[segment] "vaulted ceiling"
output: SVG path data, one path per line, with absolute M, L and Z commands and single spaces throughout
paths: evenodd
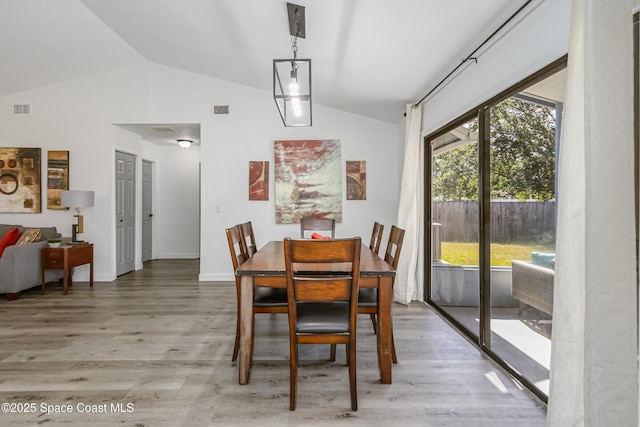
M 53 84 L 145 61 L 161 64 L 270 91 L 272 83 L 272 59 L 291 57 L 291 45 L 285 0 L 3 0 L 0 4 L 0 96 Z M 418 100 L 521 6 L 526 0 L 291 0 L 306 8 L 306 38 L 298 40 L 299 58 L 312 58 L 313 74 L 313 99 L 315 103 L 394 123 L 399 123 L 406 104 Z

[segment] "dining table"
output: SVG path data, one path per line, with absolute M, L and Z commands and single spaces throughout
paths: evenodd
M 240 384 L 248 384 L 252 365 L 252 346 L 254 335 L 253 308 L 254 286 L 261 286 L 279 288 L 286 288 L 286 275 L 283 240 L 278 241 L 270 241 L 250 258 L 238 267 L 236 272 L 240 277 L 241 281 L 240 290 L 240 345 L 238 361 Z M 392 384 L 392 289 L 395 271 L 392 267 L 363 243 L 361 251 L 359 287 L 364 288 L 378 288 L 378 313 L 377 352 L 381 384 Z M 316 272 L 322 273 L 320 269 Z

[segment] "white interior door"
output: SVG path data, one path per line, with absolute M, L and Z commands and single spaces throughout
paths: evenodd
M 134 270 L 135 268 L 135 156 L 126 153 L 116 152 L 115 170 L 116 174 L 116 256 L 117 263 L 116 272 L 118 276 Z
M 152 255 L 153 227 L 152 228 L 153 220 L 153 181 L 152 183 L 153 175 L 152 176 L 153 167 L 152 162 L 143 159 L 142 164 L 142 262 L 152 259 Z

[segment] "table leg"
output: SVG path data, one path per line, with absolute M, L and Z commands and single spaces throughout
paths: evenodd
M 93 283 L 94 269 L 93 261 L 92 261 L 90 263 L 90 287 L 93 287 Z M 93 260 L 93 256 L 92 255 L 92 260 Z
M 253 301 L 254 297 L 253 276 L 241 275 L 240 304 L 240 335 L 239 356 L 238 360 L 239 374 L 239 384 L 248 384 L 249 382 L 252 361 L 253 327 Z
M 378 299 L 378 332 L 377 336 L 378 342 L 378 360 L 382 384 L 392 384 L 392 340 L 391 329 L 392 325 L 391 320 L 392 282 L 392 277 L 379 276 Z
M 67 295 L 68 294 L 69 272 L 70 269 L 65 266 L 65 267 L 63 270 L 63 295 Z

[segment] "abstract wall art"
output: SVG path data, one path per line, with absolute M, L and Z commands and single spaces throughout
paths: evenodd
M 41 148 L 0 148 L 0 212 L 9 213 L 41 213 Z
M 265 161 L 249 161 L 249 200 L 256 201 L 264 201 L 269 200 L 269 162 Z
M 66 207 L 62 207 L 60 201 L 60 194 L 61 190 L 69 190 L 69 151 L 48 151 L 47 170 L 47 208 L 57 210 L 67 209 Z
M 347 200 L 366 200 L 366 161 L 346 161 L 346 184 Z
M 281 140 L 274 143 L 276 210 L 276 223 L 282 224 L 299 223 L 301 217 L 310 217 L 334 219 L 338 222 L 342 222 L 342 181 L 341 158 L 341 140 Z

